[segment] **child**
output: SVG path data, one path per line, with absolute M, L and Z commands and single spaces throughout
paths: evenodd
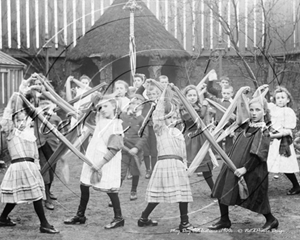
M 73 96 L 76 97 L 77 97 L 89 90 L 89 87 L 91 80 L 88 76 L 84 75 L 82 75 L 79 80 L 85 87 L 75 87 L 73 90 Z M 66 84 L 65 82 L 67 96 L 67 100 L 70 101 L 72 98 L 70 91 L 72 91 L 71 88 L 71 83 L 74 78 L 73 76 L 69 76 L 67 79 Z M 91 97 L 90 95 L 83 98 L 81 99 L 73 105 L 77 109 L 84 104 L 91 101 Z
M 130 149 L 128 153 L 125 149 L 122 152 L 121 175 L 121 179 L 122 183 L 125 180 L 128 169 L 132 176 L 132 183 L 130 199 L 132 201 L 137 199 L 137 188 L 140 174 L 138 166 L 137 167 L 133 154 L 137 157 L 141 164 L 144 155 L 143 150 L 148 138 L 148 130 L 146 127 L 141 138 L 139 137 L 138 132 L 142 125 L 144 120 L 144 118 L 141 113 L 143 106 L 144 98 L 140 94 L 135 94 L 131 100 L 128 109 L 127 113 L 122 113 L 120 116 L 123 122 L 123 129 L 128 129 L 124 134 L 124 146 Z
M 129 101 L 128 94 L 129 87 L 128 84 L 123 80 L 117 80 L 114 85 L 114 92 L 117 93 L 117 100 L 118 98 L 121 102 L 121 106 L 120 107 L 122 112 L 126 112 L 129 105 L 130 99 Z
M 250 117 L 250 122 L 245 124 L 244 130 L 239 133 L 232 149 L 229 155 L 230 158 L 237 168 L 238 169 L 234 172 L 224 163 L 215 183 L 213 190 L 213 196 L 218 198 L 221 217 L 218 222 L 208 228 L 212 230 L 217 230 L 231 227 L 231 222 L 229 218 L 229 206 L 238 205 L 250 210 L 264 215 L 266 222 L 262 228 L 263 231 L 268 231 L 278 227 L 279 224 L 277 219 L 272 215 L 269 202 L 268 193 L 268 182 L 267 159 L 269 145 L 270 139 L 265 126 L 264 117 L 268 118 L 268 109 L 266 100 L 260 96 L 249 101 Z M 249 191 L 249 198 L 242 200 L 239 195 L 238 179 L 243 175 Z
M 169 79 L 166 75 L 162 75 L 160 76 L 159 77 L 159 82 L 163 84 L 164 86 L 168 84 L 169 83 Z
M 145 80 L 145 75 L 143 74 L 138 73 L 134 75 L 134 77 L 133 86 L 137 89 L 139 89 L 141 87 Z
M 178 116 L 176 111 L 171 112 L 165 105 L 170 105 L 165 102 L 165 90 L 160 99 L 153 114 L 154 131 L 157 138 L 158 160 L 152 173 L 146 192 L 146 200 L 148 204 L 137 223 L 139 227 L 148 226 L 155 226 L 159 223 L 148 218 L 151 213 L 157 205 L 161 202 L 173 203 L 178 202 L 179 204 L 181 222 L 179 226 L 178 230 L 182 232 L 200 232 L 200 229 L 195 228 L 189 223 L 188 210 L 188 202 L 193 202 L 189 180 L 186 169 L 187 168 L 186 153 L 184 138 L 179 129 L 178 129 L 171 125 L 176 122 Z
M 2 181 L 0 194 L 1 202 L 6 203 L 6 205 L 0 217 L 0 227 L 11 226 L 17 225 L 8 216 L 15 206 L 20 203 L 33 202 L 35 211 L 37 214 L 41 223 L 40 228 L 40 232 L 44 233 L 55 234 L 60 232 L 50 225 L 45 216 L 42 201 L 45 196 L 45 189 L 43 179 L 40 173 L 39 158 L 36 140 L 33 130 L 31 127 L 31 119 L 23 109 L 26 107 L 19 105 L 22 101 L 18 95 L 14 94 L 9 101 L 4 113 L 1 125 L 7 136 L 7 144 L 9 153 L 12 160 L 10 165 Z
M 145 177 L 147 179 L 151 178 L 151 174 L 156 164 L 157 160 L 157 143 L 155 134 L 153 128 L 153 122 L 151 118 L 147 125 L 149 137 L 148 138 L 148 153 L 149 151 L 148 157 L 144 158 L 144 163 L 145 161 L 147 171 Z M 149 99 L 149 100 L 156 101 L 159 97 L 161 93 L 161 91 L 155 86 L 150 86 L 147 90 L 146 92 Z M 149 157 L 150 157 L 149 164 L 147 164 L 148 162 Z M 151 171 L 150 168 L 150 161 L 151 163 Z M 146 150 L 145 153 L 147 152 Z
M 272 126 L 274 131 L 270 133 L 271 139 L 273 140 L 270 145 L 268 160 L 268 168 L 269 172 L 276 173 L 284 173 L 294 186 L 289 190 L 288 189 L 287 195 L 294 195 L 300 193 L 300 187 L 297 179 L 295 173 L 299 171 L 299 167 L 295 151 L 293 144 L 292 135 L 292 131 L 296 126 L 296 115 L 294 111 L 290 108 L 292 105 L 292 97 L 286 88 L 282 87 L 277 87 L 273 95 L 275 103 L 276 104 L 270 103 L 269 106 L 271 112 L 271 116 Z
M 195 123 L 189 114 L 183 109 L 181 111 L 182 118 L 185 124 L 185 129 L 184 134 L 186 146 L 187 158 L 188 166 L 189 166 L 206 140 L 202 133 L 197 133 L 197 127 Z M 202 120 L 205 117 L 207 109 L 207 104 L 206 100 L 202 106 L 199 101 L 199 96 L 195 85 L 189 85 L 183 89 L 183 94 L 186 98 L 192 105 Z M 195 172 L 202 172 L 205 179 L 211 191 L 214 184 L 212 177 L 212 173 L 213 165 L 209 156 L 207 153 L 200 166 L 196 170 Z
M 124 226 L 125 221 L 122 216 L 118 193 L 120 188 L 121 180 L 121 150 L 123 145 L 122 128 L 122 120 L 115 118 L 118 114 L 118 103 L 116 99 L 111 96 L 105 96 L 98 105 L 101 108 L 99 118 L 97 118 L 97 124 L 92 138 L 87 149 L 86 156 L 102 173 L 102 177 L 99 183 L 91 183 L 91 176 L 95 170 L 85 163 L 83 165 L 80 181 L 81 197 L 77 213 L 74 217 L 64 221 L 65 224 L 84 224 L 86 220 L 85 213 L 89 198 L 89 187 L 93 187 L 95 190 L 99 190 L 107 193 L 112 203 L 114 212 L 114 218 L 112 222 L 104 227 L 108 229 Z
M 34 129 L 37 140 L 37 144 L 40 160 L 41 169 L 48 164 L 48 161 L 55 150 L 58 146 L 59 142 L 55 135 L 51 131 L 45 135 L 43 131 L 48 132 L 48 130 L 43 128 L 44 125 L 37 119 L 35 119 Z M 50 210 L 54 210 L 53 200 L 57 200 L 57 198 L 50 190 L 55 177 L 56 163 L 50 169 L 43 174 L 43 177 L 45 185 L 46 200 L 45 201 L 45 207 Z M 57 126 L 61 120 L 57 115 L 53 114 L 45 117 L 53 126 Z M 43 101 L 39 101 L 39 110 L 44 111 L 45 116 L 47 113 L 45 110 L 50 101 L 41 100 Z
M 214 76 L 213 74 L 209 76 L 209 80 L 207 84 L 207 91 L 214 95 L 215 97 L 220 98 L 224 97 L 222 93 L 222 89 L 225 87 L 229 87 L 233 85 L 231 85 L 231 80 L 226 76 L 224 76 L 220 77 L 220 81 L 219 84 L 221 88 L 221 90 L 216 89 L 213 85 L 213 81 L 217 80 L 215 74 Z
M 227 86 L 223 86 L 221 91 L 222 95 L 222 99 L 219 99 L 209 94 L 206 96 L 217 102 L 227 109 L 230 105 L 233 99 L 232 100 L 233 92 L 233 87 L 229 85 L 230 86 L 225 85 Z M 233 135 L 230 135 L 225 138 L 224 146 L 223 148 L 228 155 L 233 145 Z M 216 120 L 215 118 L 216 123 L 215 124 L 217 125 L 221 119 L 224 113 L 217 109 L 216 112 Z M 228 127 L 228 125 L 226 125 L 225 128 Z M 209 91 L 208 88 L 207 91 Z

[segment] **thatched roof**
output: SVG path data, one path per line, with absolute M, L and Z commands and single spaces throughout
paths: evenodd
M 79 40 L 77 45 L 71 50 L 68 56 L 68 60 L 78 60 L 87 57 L 96 57 L 114 59 L 122 57 L 128 54 L 129 50 L 130 13 L 128 9 L 122 9 L 128 0 L 115 0 L 112 4 L 95 23 L 87 33 Z M 177 39 L 173 37 L 149 9 L 143 1 L 137 0 L 138 5 L 142 7 L 141 10 L 135 10 L 135 22 L 134 31 L 136 46 L 137 56 L 143 56 L 148 57 L 153 56 L 179 58 L 188 58 L 190 56 L 184 49 Z

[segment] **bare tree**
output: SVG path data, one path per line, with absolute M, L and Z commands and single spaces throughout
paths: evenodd
M 230 23 L 227 16 L 222 13 L 224 9 L 219 9 L 220 5 L 220 0 L 205 0 L 204 2 L 208 9 L 213 12 L 214 20 L 220 24 L 221 24 L 223 36 L 222 41 L 226 42 L 227 36 L 237 56 L 241 61 L 249 79 L 251 79 L 255 87 L 257 87 L 261 84 L 270 82 L 270 78 L 269 74 L 273 73 L 279 84 L 282 82 L 285 73 L 287 69 L 287 62 L 284 60 L 279 69 L 275 67 L 275 62 L 276 62 L 274 45 L 280 46 L 277 52 L 285 56 L 290 46 L 291 38 L 294 36 L 296 27 L 299 21 L 299 15 L 300 3 L 297 4 L 294 9 L 294 18 L 290 20 L 284 15 L 286 21 L 279 21 L 283 17 L 279 10 L 281 5 L 283 2 L 280 0 L 271 0 L 269 1 L 259 0 L 253 8 L 248 9 L 248 12 L 243 15 L 239 14 L 239 10 L 238 0 L 229 0 L 232 8 L 230 19 Z M 261 19 L 259 18 L 255 19 L 257 31 L 261 30 L 262 33 L 257 43 L 247 35 L 244 30 L 243 23 L 245 19 L 245 14 L 250 17 L 250 13 L 254 13 L 255 10 L 261 13 Z M 251 49 L 247 49 L 247 53 L 240 48 L 239 45 L 242 33 L 255 46 Z M 247 56 L 252 56 L 255 61 L 255 67 L 251 66 L 247 60 Z M 206 12 L 197 12 L 197 14 L 209 14 Z M 254 24 L 249 27 L 255 28 Z M 257 26 L 263 26 L 259 29 Z

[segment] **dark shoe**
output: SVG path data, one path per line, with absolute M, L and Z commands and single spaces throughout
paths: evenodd
M 151 175 L 151 170 L 147 170 L 145 177 L 145 179 L 150 179 Z
M 55 226 L 45 227 L 40 226 L 40 231 L 41 233 L 56 234 L 60 232 L 53 227 Z
M 113 205 L 111 201 L 109 201 L 108 206 L 109 207 L 113 207 Z
M 131 201 L 137 200 L 137 196 L 136 192 L 131 192 L 130 198 L 130 202 Z
M 264 231 L 271 231 L 273 229 L 277 229 L 279 225 L 279 223 L 277 219 L 276 218 L 271 222 L 266 222 L 262 228 L 261 230 Z
M 295 195 L 300 193 L 300 187 L 296 188 L 297 189 L 294 188 L 290 189 L 287 193 L 287 195 Z
M 51 191 L 49 194 L 50 199 L 55 200 L 57 200 L 57 198 Z
M 158 224 L 158 222 L 157 221 L 153 221 L 153 220 L 146 218 L 148 219 L 140 218 L 137 223 L 139 227 L 150 226 L 157 226 Z
M 0 227 L 13 226 L 17 225 L 16 224 L 16 223 L 12 221 L 8 216 L 5 220 L 4 220 L 0 218 Z
M 106 228 L 104 229 L 111 229 L 124 226 L 125 222 L 126 221 L 122 218 L 114 218 L 112 222 L 104 227 Z
M 73 225 L 78 224 L 76 223 L 83 224 L 86 222 L 87 218 L 84 216 L 79 216 L 77 215 L 69 219 L 64 220 L 64 224 Z
M 221 221 L 219 221 L 211 226 L 208 227 L 208 229 L 213 230 L 219 230 L 225 228 L 229 228 L 231 227 L 231 223 L 230 221 L 228 222 L 224 222 L 220 220 Z
M 201 229 L 200 228 L 196 228 L 192 226 L 192 223 L 191 225 L 188 221 L 187 223 L 180 223 L 179 227 L 175 230 L 182 232 L 183 233 L 201 233 Z
M 54 210 L 54 205 L 50 202 L 46 200 L 45 203 L 45 207 L 50 210 Z

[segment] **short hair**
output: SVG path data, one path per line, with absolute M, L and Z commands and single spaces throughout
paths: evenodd
M 220 81 L 221 83 L 223 79 L 224 80 L 227 81 L 231 86 L 232 82 L 231 79 L 227 76 L 222 76 L 220 77 Z
M 169 82 L 169 78 L 165 75 L 161 75 L 160 77 L 159 75 L 159 81 L 162 79 L 167 79 Z
M 227 89 L 232 91 L 233 92 L 234 91 L 232 86 L 230 85 L 226 86 L 225 85 L 222 89 L 222 90 L 224 89 L 228 90 Z

